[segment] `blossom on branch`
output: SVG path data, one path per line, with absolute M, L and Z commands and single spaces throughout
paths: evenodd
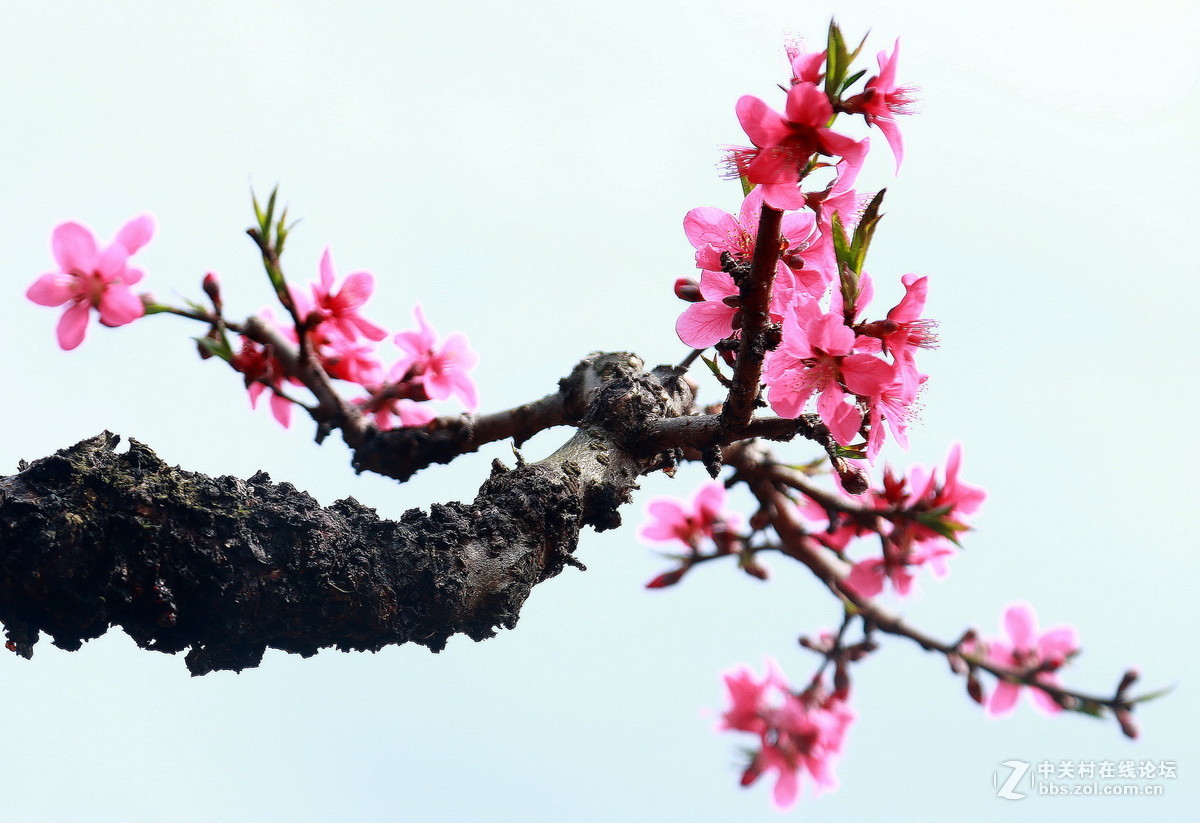
M 351 342 L 361 336 L 373 341 L 382 341 L 387 335 L 387 331 L 359 314 L 359 310 L 372 295 L 374 287 L 373 275 L 366 271 L 355 271 L 346 276 L 340 288 L 334 292 L 336 273 L 329 246 L 324 251 L 319 266 L 319 281 L 311 283 L 312 299 L 303 301 L 308 309 L 304 316 Z M 294 288 L 291 295 L 295 301 L 298 294 Z
M 760 682 L 747 666 L 724 673 L 724 679 L 731 706 L 721 715 L 720 730 L 749 732 L 758 736 L 759 744 L 741 778 L 742 786 L 752 785 L 764 772 L 777 772 L 772 800 L 779 809 L 793 806 L 801 794 L 800 776 L 807 771 L 815 785 L 817 794 L 838 787 L 832 764 L 842 748 L 846 731 L 855 717 L 843 698 L 829 693 L 818 680 L 801 693 L 793 693 L 775 661 L 767 658 L 766 673 Z
M 784 317 L 782 344 L 767 356 L 764 376 L 769 387 L 768 399 L 773 410 L 782 417 L 793 418 L 800 416 L 812 396 L 817 395 L 817 411 L 838 443 L 848 446 L 857 434 L 864 416 L 850 395 L 870 397 L 878 394 L 895 379 L 895 367 L 872 354 L 854 352 L 855 333 L 845 325 L 842 315 L 835 313 L 820 313 L 811 302 L 796 307 Z
M 714 539 L 717 532 L 727 532 L 740 527 L 741 519 L 737 514 L 725 511 L 726 490 L 723 484 L 717 481 L 710 481 L 703 484 L 693 495 L 690 503 L 668 496 L 653 497 L 647 504 L 646 513 L 649 519 L 640 529 L 639 534 L 644 540 L 654 543 L 669 543 L 680 544 L 696 552 L 704 540 Z
M 423 386 L 429 399 L 444 400 L 455 394 L 472 413 L 478 406 L 478 391 L 468 373 L 479 362 L 478 354 L 472 349 L 466 336 L 460 332 L 451 333 L 445 340 L 439 343 L 437 332 L 426 322 L 421 305 L 417 304 L 413 310 L 419 326 L 417 331 L 403 331 L 395 334 L 394 342 L 406 353 L 391 370 L 391 382 L 414 380 Z
M 1057 627 L 1042 634 L 1038 634 L 1036 613 L 1030 604 L 1017 603 L 1010 606 L 1004 613 L 1004 628 L 1009 638 L 984 641 L 983 645 L 987 659 L 996 665 L 1021 671 L 1035 671 L 1034 681 L 1054 686 L 1059 685 L 1055 672 L 1079 651 L 1076 629 L 1068 626 Z M 1022 686 L 1001 678 L 988 702 L 988 713 L 995 716 L 1010 712 L 1014 708 Z M 1030 693 L 1035 705 L 1043 711 L 1053 714 L 1061 711 L 1061 707 L 1048 693 L 1036 688 L 1030 688 Z
M 863 114 L 867 123 L 880 129 L 892 150 L 895 158 L 897 172 L 904 156 L 904 147 L 901 133 L 895 121 L 895 116 L 911 114 L 912 94 L 914 90 L 910 87 L 896 85 L 895 78 L 899 49 L 899 38 L 890 56 L 882 50 L 877 56 L 879 74 L 868 80 L 864 92 L 844 102 L 844 111 Z
M 271 347 L 260 344 L 243 335 L 240 350 L 231 357 L 230 364 L 233 368 L 243 374 L 252 408 L 256 408 L 260 396 L 266 391 L 270 392 L 269 403 L 272 415 L 285 429 L 290 426 L 293 402 L 282 395 L 282 385 L 285 379 L 284 369 L 272 352 Z
M 817 154 L 841 157 L 857 153 L 858 141 L 832 131 L 828 126 L 835 112 L 825 92 L 812 82 L 798 82 L 788 89 L 784 115 L 780 114 L 759 98 L 747 94 L 738 100 L 736 112 L 739 122 L 756 148 L 737 150 L 733 153 L 732 162 L 742 176 L 751 183 L 762 185 L 765 202 L 775 209 L 788 210 L 803 208 L 806 199 L 797 186 Z
M 154 217 L 143 213 L 127 222 L 109 245 L 101 247 L 91 229 L 80 223 L 70 221 L 59 224 L 52 233 L 52 252 L 60 270 L 42 274 L 27 290 L 26 297 L 36 304 L 53 307 L 68 304 L 57 326 L 57 339 L 62 350 L 73 350 L 84 340 L 90 310 L 96 309 L 101 324 L 112 327 L 124 325 L 143 316 L 145 312 L 142 300 L 129 289 L 143 278 L 143 271 L 128 265 L 128 258 L 149 242 L 155 230 Z

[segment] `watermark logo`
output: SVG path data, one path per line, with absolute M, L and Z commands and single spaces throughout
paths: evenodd
M 1020 800 L 1032 795 L 1122 795 L 1161 796 L 1166 792 L 1163 781 L 1170 782 L 1177 778 L 1177 763 L 1173 760 L 1096 760 L 1092 759 L 1047 761 L 1035 762 L 1012 759 L 1001 762 L 992 775 L 992 784 L 997 797 L 1007 800 Z
M 1025 798 L 1027 794 L 1016 791 L 1016 787 L 1028 771 L 1031 764 L 1025 761 L 1015 760 L 1009 760 L 999 764 L 1009 770 L 1007 777 L 1003 777 L 1003 783 L 1001 784 L 1002 775 L 1001 771 L 993 772 L 992 780 L 997 796 L 1009 800 L 1019 800 Z

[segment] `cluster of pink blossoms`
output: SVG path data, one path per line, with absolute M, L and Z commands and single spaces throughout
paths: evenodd
M 424 425 L 436 416 L 423 402 L 457 396 L 470 412 L 478 407 L 478 394 L 468 373 L 479 361 L 463 333 L 453 333 L 443 342 L 425 319 L 420 304 L 414 310 L 419 330 L 397 332 L 392 340 L 403 353 L 390 370 L 381 362 L 375 345 L 389 336 L 388 331 L 359 313 L 374 291 L 374 275 L 365 271 L 352 272 L 339 284 L 331 252 L 327 247 L 320 260 L 318 280 L 311 283 L 308 292 L 289 286 L 289 295 L 312 351 L 328 376 L 360 386 L 368 392 L 354 401 L 382 429 Z M 291 403 L 286 400 L 281 377 L 283 371 L 266 347 L 243 337 L 241 351 L 232 361 L 235 368 L 244 373 L 253 404 L 268 384 L 272 389 L 271 406 L 274 416 L 284 427 L 290 424 Z M 295 326 L 276 328 L 294 344 L 300 340 Z M 299 385 L 299 381 L 290 377 L 288 382 Z
M 699 350 L 714 345 L 732 362 L 733 343 L 741 334 L 740 291 L 749 270 L 763 208 L 781 209 L 780 246 L 768 312 L 781 331 L 781 343 L 766 356 L 763 379 L 771 408 L 781 417 L 796 418 L 812 403 L 838 443 L 848 447 L 862 431 L 866 434 L 866 456 L 874 462 L 888 431 L 904 447 L 909 412 L 926 377 L 916 368 L 915 350 L 935 347 L 934 322 L 923 317 L 928 278 L 904 275 L 905 297 L 880 320 L 862 319 L 873 297 L 872 279 L 837 252 L 838 242 L 855 231 L 869 197 L 853 189 L 869 147 L 869 139 L 855 140 L 832 130 L 831 123 L 837 113 L 859 114 L 884 132 L 899 165 L 904 149 L 894 117 L 907 111 L 909 91 L 894 82 L 898 44 L 891 54 L 879 53 L 879 73 L 868 81 L 864 92 L 842 101 L 822 90 L 826 53 L 790 52 L 792 75 L 782 115 L 756 96 L 741 97 L 735 111 L 754 147 L 733 150 L 730 163 L 751 190 L 736 216 L 714 208 L 695 208 L 684 218 L 685 233 L 695 249 L 700 282 L 677 281 L 676 293 L 692 302 L 675 326 L 681 341 Z M 819 168 L 832 169 L 834 179 L 820 190 L 804 190 L 809 174 Z
M 884 470 L 882 488 L 872 490 L 859 498 L 860 506 L 879 511 L 878 523 L 869 528 L 861 519 L 843 522 L 833 530 L 816 530 L 813 539 L 842 554 L 853 540 L 864 535 L 877 535 L 882 545 L 882 554 L 855 563 L 843 583 L 855 595 L 866 599 L 880 594 L 888 582 L 899 596 L 907 596 L 911 591 L 915 569 L 927 565 L 938 578 L 947 575 L 946 561 L 955 554 L 955 535 L 970 528 L 964 518 L 978 511 L 987 494 L 983 489 L 960 480 L 961 446 L 956 443 L 951 446 L 944 469 L 944 479 L 939 483 L 936 472 L 918 464 L 912 466 L 906 476 L 896 476 L 889 467 Z M 799 508 L 805 517 L 814 521 L 827 520 L 827 512 L 818 502 L 810 500 Z
M 790 808 L 798 799 L 801 792 L 800 776 L 806 772 L 814 783 L 817 794 L 837 786 L 832 764 L 842 750 L 845 734 L 855 715 L 846 704 L 847 695 L 829 692 L 819 680 L 802 692 L 794 693 L 776 663 L 767 658 L 766 673 L 761 681 L 756 679 L 753 671 L 745 667 L 725 673 L 724 679 L 731 706 L 722 715 L 719 730 L 748 732 L 757 735 L 759 744 L 741 778 L 742 786 L 751 785 L 765 772 L 775 772 L 777 776 L 772 798 L 779 809 Z
M 340 283 L 329 248 L 320 259 L 318 280 L 306 291 L 289 285 L 287 292 L 300 325 L 279 323 L 268 309 L 260 313 L 282 338 L 297 345 L 302 336 L 328 377 L 358 385 L 368 393 L 355 401 L 380 429 L 426 424 L 436 416 L 423 401 L 458 398 L 470 412 L 478 407 L 478 393 L 469 373 L 479 360 L 464 334 L 455 332 L 442 341 L 426 320 L 419 304 L 415 309 L 418 330 L 397 332 L 392 339 L 403 354 L 389 370 L 380 360 L 376 345 L 390 333 L 361 314 L 361 310 L 374 291 L 374 277 L 367 271 L 350 272 Z M 144 316 L 151 297 L 134 293 L 130 287 L 141 281 L 144 272 L 129 265 L 129 258 L 150 240 L 156 227 L 153 217 L 147 214 L 129 220 L 109 245 L 101 246 L 90 229 L 77 222 L 62 222 L 52 233 L 52 251 L 59 270 L 42 274 L 25 293 L 32 302 L 46 306 L 67 305 L 57 327 L 58 345 L 67 350 L 76 348 L 84 338 L 90 313 L 95 309 L 103 326 L 122 326 Z M 242 373 L 253 407 L 266 392 L 274 418 L 283 426 L 289 426 L 294 403 L 288 396 L 286 388 L 303 384 L 278 361 L 271 346 L 242 335 L 239 349 L 223 355 L 234 369 Z M 204 277 L 204 287 L 218 314 L 221 310 L 220 282 L 215 272 Z M 155 305 L 153 310 L 196 315 Z

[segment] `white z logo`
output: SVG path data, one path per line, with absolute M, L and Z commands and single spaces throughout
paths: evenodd
M 1000 764 L 1010 768 L 1012 772 L 1004 784 L 997 789 L 997 796 L 1006 799 L 1024 799 L 1025 794 L 1013 791 L 1021 779 L 1029 769 L 1030 764 L 1024 761 L 1010 760 Z M 993 786 L 998 782 L 997 774 L 993 772 Z

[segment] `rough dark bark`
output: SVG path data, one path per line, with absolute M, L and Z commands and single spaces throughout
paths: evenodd
M 394 523 L 350 498 L 322 508 L 308 495 L 261 472 L 248 480 L 206 476 L 167 466 L 146 446 L 132 439 L 126 453 L 116 453 L 117 437 L 106 433 L 37 461 L 0 482 L 0 620 L 6 628 L 9 648 L 27 657 L 42 631 L 58 646 L 72 650 L 116 625 L 143 647 L 171 653 L 189 649 L 185 660 L 192 674 L 256 666 L 268 647 L 309 656 L 322 648 L 372 650 L 410 641 L 438 650 L 457 632 L 479 641 L 514 625 L 530 589 L 573 563 L 581 527 L 613 528 L 639 474 L 670 464 L 670 456 L 634 452 L 627 446 L 648 423 L 691 412 L 691 390 L 671 368 L 644 373 L 637 358 L 621 353 L 591 360 L 597 380 L 575 434 L 557 453 L 538 463 L 506 469 L 497 462 L 472 504 L 452 503 L 407 512 Z

